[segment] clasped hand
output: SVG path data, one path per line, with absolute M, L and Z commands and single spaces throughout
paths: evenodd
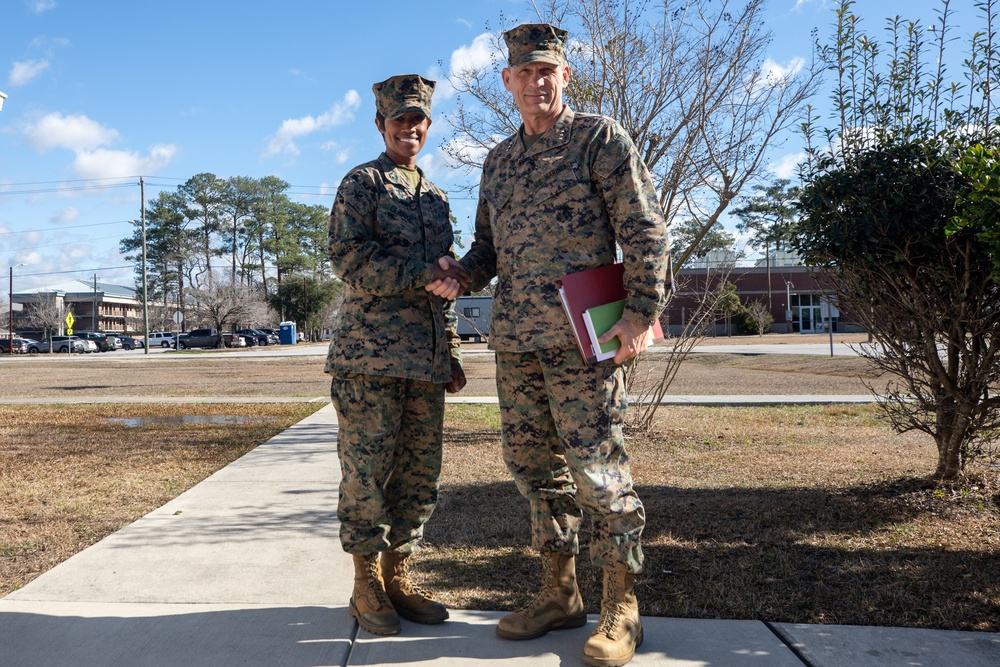
M 425 289 L 447 300 L 454 300 L 467 289 L 471 281 L 471 277 L 457 260 L 449 256 L 445 256 L 438 259 L 433 265 L 433 281 L 424 287 Z

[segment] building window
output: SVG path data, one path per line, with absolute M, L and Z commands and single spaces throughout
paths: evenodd
M 480 317 L 481 312 L 479 307 L 468 307 L 463 310 L 464 316 L 468 318 L 476 318 Z

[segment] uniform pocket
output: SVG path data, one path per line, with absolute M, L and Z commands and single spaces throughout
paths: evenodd
M 563 158 L 559 159 L 540 160 L 537 167 L 533 172 L 531 178 L 536 185 L 531 201 L 535 206 L 556 198 L 560 198 L 550 203 L 558 204 L 560 200 L 571 201 L 590 192 L 589 182 L 585 181 L 577 164 Z
M 412 252 L 410 248 L 423 244 L 423 232 L 420 217 L 419 205 L 415 198 L 403 188 L 390 182 L 386 182 L 376 212 L 377 235 L 374 240 L 393 255 L 409 258 Z
M 513 179 L 507 178 L 505 179 L 495 178 L 483 184 L 482 194 L 490 206 L 491 217 L 495 216 L 508 202 L 512 196 L 514 185 Z

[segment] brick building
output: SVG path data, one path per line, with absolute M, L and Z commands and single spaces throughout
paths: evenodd
M 770 268 L 763 258 L 751 266 L 733 266 L 735 258 L 731 253 L 713 253 L 704 259 L 692 260 L 675 277 L 675 293 L 661 319 L 665 329 L 675 335 L 679 333 L 698 304 L 698 295 L 705 293 L 706 285 L 714 291 L 725 280 L 735 285 L 737 295 L 744 305 L 756 300 L 767 305 L 773 318 L 772 332 L 781 333 L 812 333 L 829 332 L 850 332 L 863 330 L 838 309 L 836 298 L 811 269 L 801 265 L 794 253 L 776 252 L 771 255 Z M 727 334 L 724 313 L 716 316 L 716 335 Z
M 35 332 L 28 322 L 33 307 L 43 300 L 53 298 L 64 311 L 72 312 L 74 319 L 74 330 L 86 331 L 123 332 L 133 333 L 142 329 L 142 303 L 137 300 L 134 288 L 125 286 L 98 282 L 90 283 L 74 280 L 13 293 L 12 303 L 21 305 L 21 309 L 14 312 L 14 330 L 27 334 Z

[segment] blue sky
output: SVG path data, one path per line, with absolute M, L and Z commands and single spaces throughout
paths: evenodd
M 220 177 L 277 175 L 291 184 L 290 195 L 297 201 L 330 205 L 338 181 L 349 168 L 376 156 L 383 146 L 373 124 L 374 106 L 371 84 L 398 73 L 419 73 L 439 81 L 434 100 L 434 124 L 420 164 L 437 184 L 448 191 L 468 177 L 448 166 L 436 147 L 450 136 L 445 116 L 454 103 L 443 77 L 455 63 L 485 57 L 483 33 L 505 17 L 509 23 L 533 20 L 530 5 L 522 0 L 445 0 L 363 3 L 335 0 L 243 1 L 177 0 L 166 5 L 104 0 L 4 0 L 0 7 L 0 90 L 8 95 L 0 114 L 0 291 L 7 293 L 8 267 L 24 263 L 15 269 L 14 291 L 77 278 L 132 285 L 132 270 L 116 250 L 140 211 L 138 176 L 145 177 L 147 201 L 198 173 L 211 172 Z M 810 55 L 810 29 L 826 36 L 834 19 L 831 0 L 770 0 L 767 27 L 775 34 L 769 58 L 783 66 Z M 932 19 L 936 0 L 860 0 L 856 9 L 874 30 L 887 15 L 903 13 L 908 18 Z M 772 156 L 774 170 L 787 169 L 800 144 L 794 136 Z M 463 229 L 471 229 L 472 203 L 455 191 L 451 203 Z

